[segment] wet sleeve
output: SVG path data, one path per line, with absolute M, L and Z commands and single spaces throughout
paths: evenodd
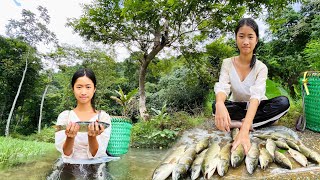
M 230 80 L 229 69 L 231 68 L 230 63 L 231 63 L 231 59 L 225 59 L 222 64 L 219 79 L 220 80 L 216 83 L 215 84 L 214 88 L 215 94 L 219 94 L 217 93 L 221 92 L 225 93 L 227 97 L 229 96 L 230 92 L 230 86 L 231 88 Z
M 98 134 L 97 139 L 99 146 L 98 150 L 95 156 L 92 156 L 91 151 L 90 153 L 89 146 L 87 152 L 89 159 L 99 157 L 106 156 L 106 152 L 109 140 L 110 140 L 111 131 L 111 117 L 104 111 L 102 111 L 100 115 L 100 117 L 99 121 L 105 122 L 109 124 L 110 124 L 110 126 L 106 129 L 99 135 Z
M 71 158 L 73 154 L 73 151 L 72 154 L 68 156 L 64 154 L 63 149 L 63 145 L 66 139 L 65 130 L 60 130 L 62 131 L 55 132 L 55 146 L 58 151 L 62 154 L 62 157 L 67 158 Z M 67 125 L 68 123 L 68 119 L 69 111 L 63 111 L 63 112 L 59 114 L 56 125 Z
M 258 72 L 257 75 L 256 80 L 253 86 L 250 87 L 250 95 L 251 93 L 250 99 L 256 99 L 260 102 L 265 95 L 266 91 L 266 82 L 268 74 L 268 70 L 265 64 L 263 64 L 258 68 Z

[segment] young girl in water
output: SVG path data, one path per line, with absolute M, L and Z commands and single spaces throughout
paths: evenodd
M 79 166 L 73 166 L 68 163 L 85 164 L 83 160 L 88 160 L 107 156 L 106 151 L 111 131 L 111 125 L 110 116 L 104 111 L 99 111 L 95 109 L 94 102 L 94 98 L 96 90 L 96 79 L 93 71 L 89 69 L 80 69 L 75 72 L 72 78 L 71 86 L 78 105 L 72 110 L 67 110 L 62 112 L 58 117 L 56 125 L 66 125 L 66 129 L 55 133 L 55 145 L 57 149 L 62 155 L 62 159 L 64 163 L 64 168 L 74 172 L 75 171 L 79 170 Z M 80 127 L 76 122 L 80 122 L 83 121 L 87 121 L 92 122 L 88 126 L 87 132 L 78 132 Z M 109 128 L 106 129 L 101 125 L 96 122 L 104 122 L 110 124 Z M 89 166 L 87 168 L 91 169 L 100 164 Z
M 284 96 L 276 97 L 268 100 L 265 95 L 268 70 L 265 64 L 256 59 L 255 51 L 256 52 L 259 35 L 258 26 L 254 20 L 250 18 L 242 18 L 239 22 L 235 30 L 236 45 L 240 53 L 239 56 L 224 59 L 221 68 L 219 80 L 215 85 L 216 100 L 213 104 L 213 111 L 216 127 L 220 130 L 229 132 L 231 128 L 240 128 L 240 131 L 234 141 L 232 149 L 233 150 L 239 145 L 243 145 L 246 155 L 251 146 L 249 135 L 250 129 L 269 125 L 274 123 L 288 111 L 290 106 L 288 98 Z M 226 100 L 230 93 L 231 93 L 229 100 Z

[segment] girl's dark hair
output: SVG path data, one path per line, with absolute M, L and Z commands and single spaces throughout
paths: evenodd
M 244 18 L 239 21 L 237 26 L 235 30 L 235 36 L 237 36 L 237 34 L 240 28 L 244 26 L 245 25 L 251 27 L 254 31 L 256 34 L 258 40 L 259 38 L 259 29 L 257 23 L 251 18 Z M 253 51 L 253 55 L 250 63 L 250 68 L 253 68 L 254 64 L 255 66 L 256 60 L 256 50 L 258 46 L 258 42 Z
M 93 83 L 95 88 L 96 88 L 96 78 L 94 72 L 90 69 L 86 68 L 82 68 L 82 69 L 77 70 L 74 74 L 71 81 L 72 90 L 74 87 L 74 85 L 76 81 L 79 77 L 83 77 L 85 76 L 92 80 Z M 91 104 L 94 111 L 95 113 L 95 102 L 94 100 L 95 96 L 95 92 L 91 100 Z

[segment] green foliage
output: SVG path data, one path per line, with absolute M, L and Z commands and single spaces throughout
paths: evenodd
M 123 109 L 122 114 L 124 116 L 128 116 L 128 112 L 129 114 L 131 110 L 130 107 L 131 102 L 133 101 L 135 96 L 138 92 L 138 88 L 134 89 L 127 94 L 127 95 L 122 91 L 121 87 L 119 87 L 119 91 L 115 90 L 119 97 L 113 96 L 109 97 L 114 100 L 118 103 L 118 104 L 122 106 Z
M 180 110 L 189 111 L 187 112 L 197 113 L 202 106 L 203 98 L 204 98 L 205 90 L 200 83 L 200 79 L 195 72 L 193 72 L 186 68 L 183 67 L 176 69 L 171 73 L 166 76 L 161 77 L 161 78 L 156 86 L 153 91 L 148 91 L 151 93 L 147 95 L 148 98 L 149 106 L 155 108 L 162 107 L 164 101 L 166 101 L 168 109 L 172 112 Z
M 54 138 L 55 129 L 52 127 L 46 127 L 42 129 L 40 133 L 35 132 L 29 135 L 23 135 L 16 133 L 11 134 L 11 137 L 18 139 L 24 140 L 27 141 L 34 141 L 39 142 L 54 143 L 55 141 L 55 136 Z
M 0 135 L 0 169 L 10 167 L 24 163 L 37 161 L 36 160 L 39 158 L 41 158 L 41 156 L 50 152 L 57 151 L 52 143 L 48 143 L 31 141 L 26 141 L 12 138 L 8 137 L 9 138 L 1 137 Z
M 0 107 L 0 129 L 3 134 L 4 132 L 4 128 L 13 102 L 20 83 L 23 71 L 25 67 L 25 59 L 28 58 L 28 67 L 25 78 L 25 83 L 22 84 L 22 86 L 19 97 L 16 103 L 15 109 L 15 113 L 12 118 L 10 125 L 11 125 L 10 129 L 15 125 L 19 124 L 24 121 L 25 125 L 24 130 L 33 132 L 33 128 L 37 125 L 31 120 L 37 119 L 37 113 L 33 110 L 38 108 L 37 107 L 41 99 L 38 96 L 39 91 L 38 86 L 41 80 L 39 73 L 41 69 L 41 61 L 37 56 L 35 50 L 25 43 L 17 39 L 3 38 L 5 37 L 0 36 L 0 80 L 1 84 L 0 89 L 0 96 L 1 100 Z M 26 58 L 28 49 L 30 49 L 29 56 Z
M 320 19 L 319 15 L 320 7 L 320 1 L 309 0 L 301 2 L 301 9 L 297 11 L 290 7 L 286 8 L 279 16 L 273 16 L 272 11 L 268 15 L 268 20 L 272 33 L 272 41 L 265 44 L 260 48 L 259 57 L 261 59 L 266 63 L 269 69 L 269 77 L 276 79 L 286 85 L 290 90 L 290 95 L 294 97 L 295 95 L 293 84 L 298 84 L 298 80 L 301 72 L 308 70 L 316 70 L 319 66 L 318 52 L 319 46 L 318 39 L 320 38 L 318 30 L 320 26 Z
M 310 62 L 310 66 L 309 70 L 319 70 L 320 68 L 320 38 L 318 39 L 312 40 L 309 42 L 304 50 L 304 53 L 307 61 Z M 319 22 L 320 24 L 320 19 Z
M 155 115 L 154 119 L 151 120 L 157 119 L 159 120 L 164 119 L 165 119 L 168 114 L 166 113 L 167 109 L 166 106 L 166 102 L 162 107 L 162 109 L 160 110 L 158 110 L 153 108 L 150 109 L 157 114 Z
M 178 112 L 171 115 L 168 115 L 162 118 L 158 118 L 154 117 L 151 121 L 139 122 L 133 125 L 131 136 L 131 146 L 136 147 L 147 147 L 155 148 L 164 147 L 162 148 L 170 147 L 181 135 L 184 130 L 192 128 L 200 124 L 205 120 L 201 117 L 193 117 L 188 114 L 184 112 Z

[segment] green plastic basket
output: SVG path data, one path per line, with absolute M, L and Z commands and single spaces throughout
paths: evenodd
M 304 73 L 304 77 L 300 81 L 303 88 L 302 89 L 303 99 L 304 113 L 306 120 L 306 128 L 307 128 L 313 131 L 320 132 L 320 71 L 308 71 Z M 307 90 L 309 93 L 309 95 L 307 95 Z
M 129 118 L 121 116 L 111 116 L 111 134 L 107 149 L 110 154 L 114 156 L 119 156 L 127 153 L 128 151 L 129 146 L 130 142 L 130 136 L 132 125 L 131 121 Z

